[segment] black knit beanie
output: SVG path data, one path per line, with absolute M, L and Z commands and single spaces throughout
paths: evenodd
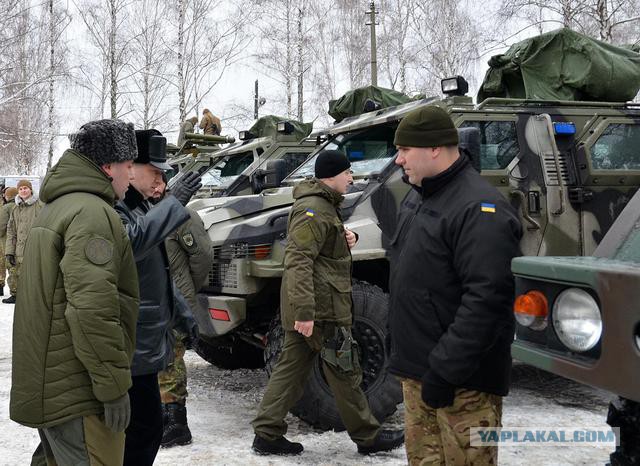
M 315 166 L 315 177 L 319 179 L 330 178 L 335 176 L 350 168 L 351 164 L 346 156 L 343 152 L 336 150 L 326 150 L 321 152 L 320 152 L 316 159 Z
M 69 136 L 71 148 L 92 160 L 99 166 L 111 163 L 117 163 L 135 159 L 137 155 L 136 139 L 133 124 L 114 119 L 106 119 L 89 122 L 81 126 L 78 132 Z
M 394 145 L 398 146 L 413 147 L 438 147 L 456 145 L 458 144 L 458 133 L 448 113 L 440 107 L 430 105 L 414 110 L 405 116 L 399 124 L 395 134 Z

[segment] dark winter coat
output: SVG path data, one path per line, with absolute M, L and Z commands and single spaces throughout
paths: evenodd
M 93 162 L 76 152 L 69 149 L 49 172 L 42 185 L 41 195 L 46 204 L 34 222 L 26 244 L 14 316 L 10 416 L 15 421 L 31 427 L 45 427 L 58 424 L 77 417 L 103 413 L 103 403 L 123 396 L 131 386 L 130 366 L 135 346 L 135 329 L 139 303 L 137 273 L 130 243 L 119 217 L 113 208 L 115 194 L 108 178 Z
M 164 242 L 169 235 L 190 218 L 187 210 L 172 196 L 168 196 L 153 207 L 137 190 L 130 186 L 123 201 L 119 201 L 116 206 L 131 242 L 138 272 L 140 288 L 140 301 L 139 314 L 136 329 L 136 346 L 132 369 L 132 376 L 146 375 L 164 370 L 173 357 L 173 335 L 171 331 L 177 318 L 173 286 L 169 270 L 169 264 Z
M 281 289 L 281 315 L 284 329 L 293 331 L 294 321 L 328 321 L 347 326 L 352 324 L 351 277 L 352 260 L 345 236 L 344 226 L 338 208 L 344 197 L 320 181 L 314 180 L 300 182 L 293 190 L 294 203 L 288 218 L 288 237 L 284 260 L 284 272 Z
M 435 177 L 424 179 L 419 196 L 408 196 L 419 201 L 403 212 L 393 241 L 390 284 L 390 321 L 392 344 L 390 371 L 399 376 L 420 380 L 429 369 L 454 386 L 502 395 L 507 395 L 511 362 L 510 348 L 514 334 L 514 320 L 513 313 L 514 285 L 510 267 L 511 259 L 518 255 L 521 227 L 517 215 L 503 196 L 474 170 L 465 158 L 460 158 L 446 171 Z

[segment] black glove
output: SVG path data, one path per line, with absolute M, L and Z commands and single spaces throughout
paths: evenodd
M 171 189 L 171 193 L 184 207 L 189 202 L 194 193 L 195 193 L 202 187 L 200 174 L 193 171 L 187 174 L 175 183 L 174 187 Z
M 105 425 L 114 432 L 123 432 L 129 424 L 131 412 L 129 396 L 127 392 L 123 396 L 113 401 L 104 403 L 104 409 Z
M 9 255 L 6 255 L 6 260 L 11 266 L 15 266 L 16 264 L 16 260 L 15 255 L 11 254 L 7 254 Z
M 183 343 L 185 347 L 185 349 L 192 349 L 196 341 L 199 337 L 199 330 L 197 324 L 194 324 L 191 328 L 189 334 L 186 334 L 183 339 Z
M 453 405 L 455 394 L 455 387 L 442 378 L 432 370 L 428 370 L 422 379 L 422 399 L 428 406 L 435 409 L 448 407 Z

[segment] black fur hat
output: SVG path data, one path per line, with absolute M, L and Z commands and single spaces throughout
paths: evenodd
M 114 119 L 105 119 L 89 122 L 81 126 L 78 132 L 69 136 L 71 148 L 94 161 L 98 166 L 130 160 L 134 160 L 137 156 L 136 138 L 133 124 Z

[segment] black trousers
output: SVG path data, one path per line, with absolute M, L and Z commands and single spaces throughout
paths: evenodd
M 152 466 L 161 443 L 163 432 L 163 425 L 162 408 L 157 373 L 145 375 L 132 377 L 133 386 L 129 390 L 131 409 L 131 421 L 125 432 L 124 466 Z

